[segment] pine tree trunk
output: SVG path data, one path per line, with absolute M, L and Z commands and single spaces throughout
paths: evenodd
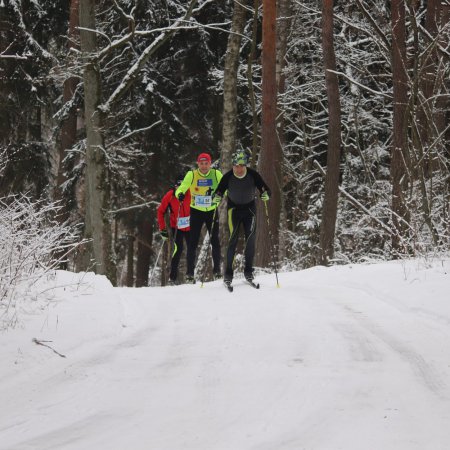
M 3 146 L 7 145 L 9 141 L 11 133 L 11 125 L 12 121 L 11 117 L 14 113 L 8 106 L 8 98 L 14 90 L 14 84 L 11 79 L 11 75 L 14 70 L 14 61 L 9 62 L 7 60 L 3 61 L 2 60 L 0 82 L 0 150 L 3 150 Z M 8 53 L 7 50 L 14 38 L 15 34 L 15 27 L 14 20 L 8 12 L 5 6 L 1 6 L 0 9 L 0 53 Z M 4 168 L 3 163 L 0 168 Z
M 259 171 L 272 191 L 270 206 L 266 209 L 262 205 L 258 208 L 257 217 L 256 262 L 258 266 L 266 267 L 271 263 L 272 259 L 276 259 L 278 245 L 280 212 L 281 208 L 281 173 L 282 155 L 277 134 L 276 125 L 277 101 L 276 68 L 276 0 L 263 0 L 263 40 L 262 63 L 262 107 L 261 148 L 258 164 Z
M 85 232 L 86 237 L 92 239 L 90 246 L 91 257 L 94 262 L 94 269 L 96 273 L 105 275 L 115 286 L 116 282 L 116 272 L 112 257 L 112 236 L 110 220 L 108 214 L 110 207 L 110 190 L 104 143 L 102 132 L 103 126 L 103 116 L 97 107 L 101 102 L 101 82 L 99 66 L 92 57 L 97 50 L 96 33 L 89 30 L 95 30 L 95 0 L 80 0 L 80 27 L 81 49 L 84 59 L 84 98 L 86 133 L 87 139 L 85 163 L 86 167 L 85 173 L 86 185 L 86 209 Z
M 249 101 L 252 113 L 252 167 L 255 163 L 258 151 L 259 133 L 259 122 L 256 104 L 256 99 L 253 82 L 253 62 L 256 58 L 256 54 L 258 33 L 258 12 L 260 0 L 253 0 L 253 4 L 254 12 L 253 17 L 252 32 L 250 52 L 249 53 L 247 63 L 247 78 L 249 94 Z
M 433 131 L 435 124 L 434 118 L 436 111 L 435 102 L 431 101 L 433 94 L 438 68 L 438 55 L 435 45 L 431 48 L 427 48 L 425 54 L 420 55 L 422 62 L 420 69 L 420 78 L 419 82 L 420 90 L 420 95 L 418 101 L 419 106 L 416 123 L 420 141 L 419 144 L 419 151 L 425 175 L 430 174 L 432 170 L 432 165 L 427 151 L 429 145 L 435 135 Z M 425 27 L 427 31 L 432 38 L 436 39 L 438 31 L 438 27 L 440 4 L 440 0 L 428 0 L 425 21 Z
M 391 158 L 391 168 L 390 168 L 392 188 L 392 220 L 394 227 L 394 234 L 392 240 L 392 246 L 394 251 L 398 252 L 402 250 L 402 238 L 405 234 L 408 224 L 408 217 L 404 194 L 404 189 L 406 169 L 405 163 L 407 147 L 406 122 L 406 116 L 408 96 L 407 76 L 406 67 L 406 36 L 405 13 L 405 5 L 403 0 L 392 0 L 391 5 L 392 29 L 392 65 L 393 87 L 393 99 L 394 103 L 393 114 L 393 140 Z
M 334 50 L 333 27 L 333 0 L 323 0 L 323 4 L 322 15 L 323 19 L 322 30 L 322 43 L 325 74 L 327 92 L 329 121 L 328 126 L 327 170 L 325 181 L 325 188 L 320 235 L 320 245 L 321 251 L 320 255 L 321 263 L 327 265 L 334 255 L 334 244 L 337 213 L 340 166 L 341 142 L 341 116 L 338 79 L 336 74 L 331 72 L 336 70 L 336 63 Z
M 444 152 L 444 157 L 448 162 L 450 159 L 450 146 L 444 142 L 450 142 L 450 129 L 445 130 L 450 122 L 450 99 L 448 95 L 444 95 L 450 90 L 450 83 L 448 78 L 445 74 L 447 73 L 443 67 L 442 61 L 445 57 L 440 56 L 440 60 L 441 62 L 438 77 L 440 81 L 441 87 L 440 95 L 437 100 L 436 105 L 435 128 L 435 133 L 437 136 L 442 135 L 441 140 L 444 143 L 440 146 L 440 150 Z M 450 2 L 441 3 L 438 14 L 439 18 L 439 25 L 440 35 L 438 39 L 439 44 L 444 48 L 448 48 L 448 33 L 443 30 L 448 29 L 450 22 Z
M 59 148 L 59 155 L 57 181 L 56 194 L 56 199 L 60 200 L 64 197 L 61 188 L 62 184 L 67 180 L 65 173 L 66 169 L 64 166 L 63 161 L 66 156 L 66 151 L 72 147 L 76 141 L 77 119 L 76 111 L 73 107 L 68 113 L 67 117 L 61 127 L 61 140 Z M 68 36 L 68 47 L 69 53 L 71 48 L 75 48 L 75 43 L 79 34 L 77 29 L 79 22 L 79 0 L 71 0 L 70 5 L 70 12 Z M 70 77 L 64 81 L 63 92 L 63 100 L 64 105 L 72 99 L 79 80 L 74 77 Z M 61 222 L 65 222 L 69 216 L 69 212 L 65 207 L 60 218 Z
M 284 71 L 286 63 L 286 55 L 289 35 L 291 31 L 292 23 L 292 0 L 278 0 L 278 10 L 277 14 L 278 18 L 277 25 L 277 51 L 276 80 L 279 97 L 285 93 L 285 85 L 286 77 Z M 285 134 L 285 119 L 283 109 L 278 108 L 277 117 L 277 130 L 281 152 L 284 153 L 286 139 Z M 281 195 L 280 208 L 280 220 L 281 228 L 285 230 L 287 227 L 287 217 L 285 203 Z M 286 255 L 287 248 L 285 241 L 286 233 L 280 233 L 279 238 L 279 256 L 282 260 Z

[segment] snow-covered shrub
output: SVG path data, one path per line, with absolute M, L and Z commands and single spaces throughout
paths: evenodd
M 36 287 L 36 283 L 54 269 L 77 247 L 79 239 L 77 232 L 73 227 L 63 226 L 57 221 L 57 215 L 60 207 L 54 203 L 45 203 L 41 201 L 33 201 L 25 196 L 9 196 L 0 199 L 0 329 L 14 326 L 18 321 L 20 313 L 31 310 L 31 305 L 39 299 L 39 291 Z

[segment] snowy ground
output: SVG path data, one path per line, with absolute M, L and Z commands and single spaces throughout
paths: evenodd
M 72 286 L 58 289 L 51 306 L 29 315 L 21 314 L 22 326 L 0 334 L 0 450 L 184 450 L 449 450 L 450 441 L 450 258 L 314 269 L 279 275 L 281 287 L 277 289 L 274 275 L 260 276 L 261 288 L 259 292 L 237 280 L 232 295 L 218 282 L 192 286 L 132 289 L 112 288 L 104 278 L 87 274 L 79 285 L 74 282 L 79 277 L 62 271 L 55 282 Z M 35 344 L 33 337 L 52 348 Z

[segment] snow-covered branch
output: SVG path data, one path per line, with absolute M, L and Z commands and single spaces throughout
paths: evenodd
M 141 204 L 133 205 L 126 207 L 114 210 L 108 211 L 109 214 L 114 215 L 132 210 L 158 206 L 161 203 L 158 201 L 150 201 Z
M 392 99 L 392 95 L 383 92 L 377 91 L 374 90 L 360 83 L 354 79 L 345 74 L 341 72 L 328 69 L 328 71 L 337 75 L 345 78 L 352 83 L 363 89 L 376 95 L 382 96 L 387 98 Z
M 151 125 L 147 127 L 139 129 L 134 130 L 119 138 L 107 145 L 110 146 L 114 145 L 119 142 L 132 136 L 135 134 L 142 132 L 151 130 L 154 127 L 162 123 L 162 120 L 158 120 L 160 121 L 155 122 Z
M 343 194 L 347 199 L 352 204 L 358 209 L 365 214 L 369 216 L 383 229 L 390 234 L 393 235 L 395 232 L 384 223 L 376 217 L 362 204 L 357 200 L 343 188 L 340 185 L 339 192 Z M 317 160 L 315 160 L 314 163 L 319 170 L 322 175 L 323 176 L 327 175 L 325 171 Z
M 142 53 L 124 77 L 119 85 L 104 104 L 100 105 L 99 109 L 104 112 L 108 112 L 111 108 L 112 104 L 121 98 L 129 89 L 138 76 L 140 71 L 155 52 L 163 45 L 178 31 L 181 24 L 192 16 L 195 7 L 199 0 L 191 0 L 188 9 L 183 17 L 175 21 L 173 25 L 167 28 L 168 29 L 155 39 Z M 209 2 L 204 2 L 203 6 Z
M 0 59 L 5 59 L 22 60 L 27 60 L 29 59 L 25 56 L 21 56 L 16 54 L 15 55 L 11 55 L 3 54 L 4 53 L 0 54 Z
M 55 269 L 61 262 L 66 260 L 69 254 L 75 250 L 80 243 L 78 234 L 75 228 L 60 225 L 55 217 L 61 207 L 53 203 L 47 204 L 30 200 L 27 196 L 10 196 L 0 200 L 0 328 L 11 326 L 16 322 L 19 309 L 23 309 L 29 299 L 35 298 L 34 285 L 50 271 Z
M 16 0 L 10 0 L 9 2 L 17 18 L 18 27 L 25 36 L 28 43 L 36 52 L 42 56 L 42 58 L 49 61 L 53 64 L 57 64 L 58 62 L 57 58 L 42 47 L 34 38 L 28 31 L 24 22 L 22 14 L 22 5 Z

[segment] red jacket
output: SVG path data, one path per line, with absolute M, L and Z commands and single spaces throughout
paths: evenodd
M 190 229 L 189 224 L 191 196 L 189 191 L 187 191 L 185 197 L 182 202 L 181 209 L 179 200 L 174 196 L 174 189 L 170 189 L 163 197 L 160 205 L 157 210 L 157 216 L 159 227 L 162 232 L 166 227 L 164 217 L 164 215 L 169 207 L 170 213 L 170 228 L 177 228 L 183 231 L 189 231 Z M 179 221 L 180 227 L 177 227 L 177 219 L 181 219 Z M 177 216 L 179 210 L 179 218 Z

